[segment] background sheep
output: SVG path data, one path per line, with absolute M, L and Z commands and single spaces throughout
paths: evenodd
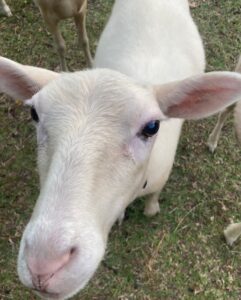
M 225 109 L 224 111 L 219 114 L 217 123 L 216 123 L 215 127 L 210 135 L 208 139 L 208 145 L 210 152 L 214 152 L 217 146 L 220 136 L 222 128 L 229 115 L 235 111 L 234 116 L 235 114 L 235 124 L 236 128 L 237 136 L 241 142 L 241 103 L 239 103 L 231 106 Z M 241 73 L 241 57 L 240 55 L 235 71 Z
M 70 18 L 74 18 L 74 20 L 78 36 L 79 44 L 83 49 L 84 51 L 88 66 L 91 67 L 92 65 L 92 59 L 90 51 L 89 42 L 86 29 L 87 0 L 65 0 L 61 1 L 57 0 L 34 0 L 39 9 L 44 20 L 49 30 L 52 34 L 54 38 L 60 58 L 61 68 L 63 71 L 67 71 L 67 66 L 65 58 L 66 46 L 59 27 L 59 22 L 64 19 Z

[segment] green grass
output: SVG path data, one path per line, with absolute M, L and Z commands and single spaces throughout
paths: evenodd
M 121 227 L 115 226 L 111 232 L 105 259 L 91 282 L 75 299 L 122 299 L 241 299 L 241 242 L 239 241 L 231 248 L 226 245 L 222 235 L 223 229 L 232 221 L 241 221 L 240 213 L 241 187 L 241 150 L 235 139 L 231 117 L 226 124 L 215 155 L 208 153 L 206 145 L 207 138 L 215 123 L 216 117 L 202 121 L 185 123 L 177 154 L 176 161 L 170 178 L 160 197 L 162 212 L 151 220 L 143 216 L 143 200 L 137 201 L 128 208 L 126 219 Z M 36 148 L 35 133 L 29 115 L 29 110 L 5 97 L 0 96 L 0 231 L 0 299 L 36 299 L 36 297 L 19 283 L 16 273 L 16 262 L 19 243 L 23 229 L 30 217 L 39 189 L 36 167 Z M 54 69 L 58 66 L 58 58 L 52 45 L 52 39 L 46 30 L 37 10 L 31 0 L 8 1 L 15 16 L 0 19 L 0 54 L 23 63 Z M 192 12 L 204 40 L 207 56 L 207 70 L 233 70 L 236 58 L 241 51 L 241 0 L 197 0 L 198 5 Z M 109 14 L 113 0 L 91 0 L 89 5 L 88 28 L 92 51 L 94 53 L 98 38 Z M 86 67 L 83 53 L 77 48 L 77 39 L 72 21 L 67 21 L 62 25 L 68 48 L 67 61 L 72 70 Z

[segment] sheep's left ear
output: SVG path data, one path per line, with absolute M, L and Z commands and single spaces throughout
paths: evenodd
M 154 87 L 154 93 L 162 111 L 167 117 L 171 118 L 194 119 L 204 118 L 216 113 L 237 101 L 241 99 L 241 75 L 234 72 L 212 72 L 188 78 L 184 80 L 157 86 Z
M 16 99 L 25 100 L 30 98 L 37 92 L 45 85 L 50 81 L 56 78 L 60 74 L 45 69 L 24 65 L 15 62 L 4 57 L 0 57 L 0 91 Z

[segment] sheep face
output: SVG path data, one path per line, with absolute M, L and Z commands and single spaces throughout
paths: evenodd
M 211 115 L 240 99 L 241 88 L 241 75 L 228 72 L 215 72 L 191 77 L 184 80 L 148 87 L 136 84 L 133 80 L 113 71 L 103 69 L 59 75 L 51 71 L 18 64 L 4 58 L 0 58 L 0 91 L 18 99 L 32 98 L 24 102 L 32 106 L 32 117 L 36 122 L 38 146 L 38 161 L 41 185 L 40 194 L 30 221 L 26 228 L 21 242 L 18 263 L 18 270 L 21 281 L 27 286 L 36 290 L 43 298 L 54 299 L 66 299 L 85 286 L 97 268 L 103 256 L 109 231 L 111 227 L 129 203 L 137 196 L 142 194 L 142 189 L 148 177 L 148 193 L 156 193 L 161 190 L 161 185 L 155 185 L 156 172 L 168 177 L 165 165 L 169 171 L 172 165 L 180 130 L 180 123 L 171 121 L 160 125 L 158 137 L 159 122 L 167 118 L 197 119 Z
M 112 71 L 98 70 L 61 75 L 27 101 L 32 107 L 32 115 L 36 122 L 38 147 L 38 162 L 41 186 L 40 194 L 30 221 L 25 230 L 22 238 L 18 262 L 18 272 L 21 280 L 26 286 L 37 289 L 41 297 L 63 299 L 68 298 L 85 286 L 97 268 L 104 254 L 107 237 L 111 227 L 129 203 L 135 198 L 145 181 L 145 173 L 158 127 L 158 121 L 164 118 L 151 91 L 132 82 L 124 76 Z

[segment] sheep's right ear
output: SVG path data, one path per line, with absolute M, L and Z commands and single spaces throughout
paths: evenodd
M 158 102 L 163 113 L 169 118 L 196 119 L 204 118 L 216 113 L 224 109 L 230 105 L 241 99 L 241 76 L 239 73 L 231 72 L 209 72 L 211 73 L 202 74 L 187 78 L 183 80 L 169 83 L 167 84 L 156 86 L 154 88 L 155 95 Z
M 7 59 L 3 57 L 0 57 L 0 92 L 4 93 L 10 96 L 15 99 L 25 100 L 30 98 L 37 92 L 45 85 L 50 81 L 56 78 L 60 74 L 44 69 L 30 66 L 22 65 L 11 60 Z

